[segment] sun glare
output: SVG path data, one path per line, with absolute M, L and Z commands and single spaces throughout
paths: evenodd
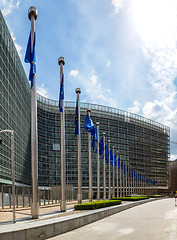
M 174 40 L 175 38 L 174 33 L 175 35 L 176 29 L 176 23 L 177 19 L 176 14 L 176 5 L 174 1 L 172 0 L 143 0 L 139 1 L 135 0 L 131 3 L 133 4 L 132 9 L 132 15 L 136 30 L 144 42 L 153 42 L 161 45 L 166 44 L 175 44 Z

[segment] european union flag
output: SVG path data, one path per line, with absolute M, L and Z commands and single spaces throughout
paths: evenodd
M 118 165 L 117 164 L 116 159 L 117 161 L 116 157 L 116 154 L 114 154 L 114 166 Z
M 113 152 L 111 148 L 110 153 L 110 162 L 112 166 L 113 164 Z
M 59 103 L 59 106 L 60 112 L 63 112 L 63 107 L 61 103 L 61 100 L 64 100 L 64 74 L 62 74 L 62 77 L 60 87 Z
M 106 144 L 105 147 L 105 159 L 108 164 L 109 161 L 109 157 L 108 144 Z
M 123 160 L 121 163 L 121 169 L 123 169 Z
M 85 129 L 90 132 L 93 137 L 95 138 L 95 128 L 93 123 L 88 113 L 87 114 L 85 122 L 84 129 Z
M 118 170 L 120 167 L 120 157 L 118 157 Z
M 92 147 L 94 151 L 95 143 L 96 139 L 97 141 L 97 131 L 93 123 L 93 122 L 90 117 L 88 113 L 87 114 L 85 122 L 84 129 L 85 129 L 90 132 L 93 137 L 92 143 Z
M 94 152 L 95 145 L 95 141 L 97 141 L 97 129 L 95 128 L 94 132 L 95 130 L 95 132 L 93 136 L 92 143 L 92 147 Z
M 102 153 L 103 155 L 104 149 L 103 137 L 102 137 L 100 142 L 99 145 L 99 154 L 101 157 Z M 97 152 L 97 148 L 95 152 L 96 154 Z
M 79 134 L 79 130 L 78 121 L 78 99 L 76 99 L 76 105 L 75 118 L 75 136 Z
M 35 33 L 34 31 L 34 36 L 33 45 L 32 52 L 31 49 L 31 31 L 30 33 L 27 46 L 25 57 L 25 61 L 26 63 L 30 63 L 30 68 L 29 79 L 31 82 L 31 90 L 33 86 L 33 76 L 36 72 L 36 57 L 35 48 L 35 44 L 36 38 Z
M 124 164 L 124 174 L 126 177 L 126 166 Z

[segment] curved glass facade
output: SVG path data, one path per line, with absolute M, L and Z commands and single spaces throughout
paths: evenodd
M 0 10 L 0 130 L 9 129 L 14 130 L 14 143 L 15 177 L 15 181 L 20 183 L 31 184 L 31 162 L 30 158 L 31 154 L 30 125 L 30 87 L 27 78 L 16 49 L 6 24 Z M 1 133 L 0 137 L 3 139 L 3 143 L 0 147 L 0 183 L 11 183 L 11 141 L 10 134 Z
M 81 147 L 82 169 L 82 186 L 87 188 L 89 184 L 88 179 L 88 142 L 87 131 L 83 128 L 84 126 L 87 111 L 87 107 L 91 109 L 91 117 L 94 123 L 99 122 L 100 124 L 100 140 L 103 132 L 106 132 L 106 143 L 109 138 L 111 142 L 111 149 L 113 145 L 129 164 L 150 179 L 157 180 L 157 186 L 162 187 L 166 187 L 168 183 L 168 173 L 169 141 L 170 131 L 168 127 L 156 122 L 128 112 L 117 109 L 94 104 L 80 103 L 81 113 Z M 60 184 L 60 114 L 57 101 L 50 100 L 38 95 L 38 126 L 39 148 L 39 183 L 42 185 L 49 185 Z M 74 125 L 75 111 L 75 102 L 65 102 L 65 132 L 66 170 L 67 184 L 72 184 L 77 188 L 77 139 L 74 135 L 75 131 Z M 93 187 L 96 187 L 97 181 L 97 173 L 96 154 L 92 152 L 93 183 Z M 101 186 L 103 183 L 103 161 L 100 157 Z
M 129 164 L 150 179 L 157 180 L 157 187 L 167 187 L 168 181 L 168 173 L 169 143 L 170 131 L 168 127 L 156 122 L 128 112 L 117 109 L 94 104 L 80 103 L 81 111 L 81 149 L 82 171 L 82 186 L 87 189 L 89 184 L 88 161 L 88 134 L 84 127 L 88 106 L 91 110 L 91 117 L 94 123 L 100 122 L 100 140 L 103 132 L 106 132 L 106 141 L 111 140 L 111 148 L 114 146 Z M 30 86 L 19 57 L 12 39 L 0 10 L 0 114 L 0 130 L 9 129 L 14 129 L 15 149 L 15 178 L 17 183 L 31 184 L 31 141 L 30 130 L 31 126 L 30 119 Z M 38 95 L 37 109 L 38 115 L 38 148 L 39 154 L 38 158 L 39 164 L 39 185 L 44 186 L 60 185 L 60 114 L 57 101 L 50 100 Z M 65 128 L 66 172 L 66 183 L 77 187 L 77 139 L 75 136 L 74 120 L 75 116 L 75 102 L 65 102 Z M 4 143 L 0 147 L 0 183 L 11 183 L 11 155 L 10 134 L 1 134 Z M 97 165 L 96 154 L 92 151 L 93 185 L 94 189 L 97 184 Z M 100 186 L 103 187 L 103 161 L 100 157 Z M 108 172 L 108 166 L 105 170 Z M 108 174 L 107 175 L 107 184 L 108 182 Z

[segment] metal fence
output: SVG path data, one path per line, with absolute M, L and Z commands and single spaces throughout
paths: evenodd
M 60 186 L 56 186 L 52 187 L 40 187 L 38 188 L 38 192 L 39 206 L 55 204 L 59 204 L 61 199 L 60 188 Z M 32 198 L 32 193 L 31 186 L 16 186 L 15 189 L 15 200 L 16 208 L 20 208 L 29 207 L 31 206 Z M 0 208 L 4 209 L 5 208 L 12 208 L 12 186 L 10 185 L 1 185 L 0 190 Z M 76 201 L 77 199 L 77 189 L 74 189 L 71 185 L 67 187 L 66 188 L 66 200 L 67 202 L 72 201 Z M 88 199 L 88 190 L 83 190 L 82 192 L 82 196 L 83 200 Z

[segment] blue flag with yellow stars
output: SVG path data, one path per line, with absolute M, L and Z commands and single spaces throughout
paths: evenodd
M 99 144 L 99 154 L 101 157 L 102 153 L 103 155 L 104 149 L 103 137 L 102 137 Z M 97 149 L 96 148 L 95 153 L 97 153 Z
M 62 77 L 60 87 L 59 103 L 59 106 L 60 112 L 63 112 L 63 107 L 61 103 L 61 100 L 64 100 L 64 74 L 62 74 Z
M 110 162 L 112 166 L 113 164 L 113 152 L 111 148 L 110 153 Z
M 118 170 L 120 167 L 120 157 L 118 157 Z
M 109 155 L 108 144 L 106 144 L 105 147 L 105 159 L 108 164 L 109 161 Z
M 90 132 L 93 137 L 92 143 L 92 147 L 94 151 L 95 143 L 96 139 L 97 141 L 97 131 L 93 123 L 93 122 L 90 117 L 88 113 L 87 114 L 85 122 L 84 129 L 85 129 Z
M 117 164 L 116 159 L 117 161 L 116 154 L 114 154 L 114 155 L 114 166 L 118 165 Z
M 79 126 L 78 121 L 78 99 L 76 99 L 76 105 L 75 118 L 75 136 L 79 134 L 79 127 L 78 124 Z
M 35 33 L 34 31 L 34 36 L 33 45 L 32 52 L 31 49 L 31 31 L 30 34 L 28 41 L 25 57 L 25 61 L 26 63 L 30 63 L 30 68 L 29 79 L 31 82 L 31 90 L 33 86 L 33 76 L 36 72 L 36 57 L 35 46 L 36 38 Z
M 95 128 L 93 123 L 88 113 L 87 114 L 85 122 L 84 129 L 85 129 L 90 132 L 93 137 L 95 137 Z

